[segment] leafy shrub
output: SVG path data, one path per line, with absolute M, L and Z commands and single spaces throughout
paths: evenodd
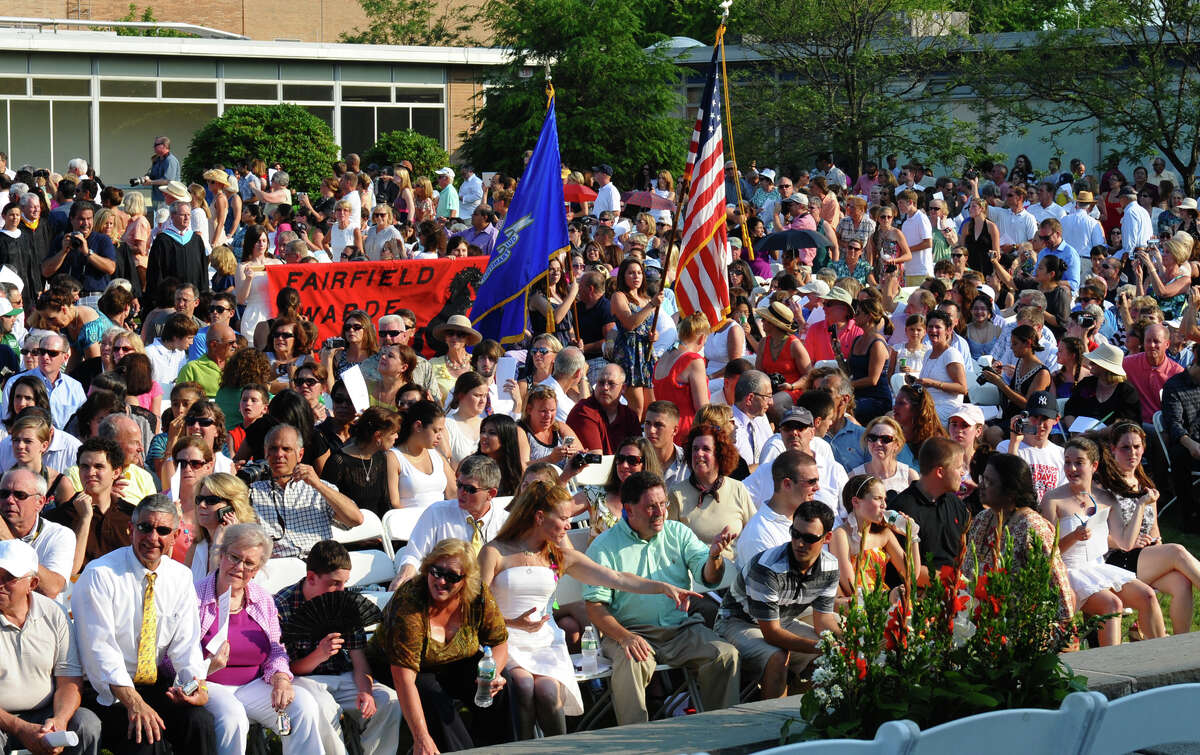
M 262 158 L 268 166 L 279 162 L 290 177 L 289 188 L 295 191 L 316 191 L 322 178 L 332 174 L 332 165 L 338 159 L 339 151 L 329 127 L 325 122 L 302 107 L 289 104 L 229 107 L 221 116 L 206 123 L 194 135 L 182 172 L 186 182 L 200 181 L 203 172 L 218 163 L 233 168 L 239 161 Z
M 406 159 L 413 164 L 412 177 L 430 176 L 434 171 L 449 164 L 449 156 L 436 140 L 412 130 L 407 129 L 387 132 L 383 133 L 372 147 L 365 151 L 361 158 L 364 164 L 376 163 L 381 166 L 392 165 Z

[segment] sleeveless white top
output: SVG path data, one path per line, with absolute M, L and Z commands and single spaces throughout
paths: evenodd
M 444 499 L 447 482 L 442 456 L 432 449 L 428 449 L 426 453 L 431 463 L 433 473 L 425 474 L 410 463 L 406 456 L 397 448 L 389 449 L 397 458 L 400 464 L 398 486 L 401 507 L 416 506 L 425 506 Z
M 725 326 L 710 335 L 705 344 L 703 354 L 707 363 L 707 376 L 712 377 L 721 375 L 730 360 L 730 356 L 728 348 L 728 335 L 730 327 L 741 327 L 731 319 Z

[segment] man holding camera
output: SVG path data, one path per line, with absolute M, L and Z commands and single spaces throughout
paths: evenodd
M 146 175 L 140 178 L 131 179 L 130 183 L 136 185 L 148 185 L 152 187 L 151 197 L 155 209 L 165 204 L 165 198 L 160 188 L 174 181 L 179 181 L 181 173 L 179 160 L 170 150 L 170 141 L 168 137 L 160 136 L 154 139 L 154 152 L 151 165 Z
M 57 238 L 50 247 L 58 250 L 43 261 L 41 267 L 43 277 L 48 279 L 62 271 L 81 283 L 81 303 L 94 308 L 116 269 L 116 249 L 107 235 L 94 232 L 93 223 L 96 206 L 90 202 L 79 201 L 72 203 L 68 216 L 70 230 Z
M 347 529 L 363 523 L 363 516 L 356 504 L 330 484 L 322 480 L 312 466 L 299 463 L 303 453 L 303 439 L 296 427 L 280 423 L 267 432 L 264 444 L 270 479 L 250 483 L 250 502 L 274 543 L 272 557 L 305 557 L 314 544 L 331 538 L 333 523 Z

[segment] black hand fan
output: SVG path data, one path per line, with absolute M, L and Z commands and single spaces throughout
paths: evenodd
M 347 638 L 357 631 L 377 623 L 382 619 L 382 613 L 371 601 L 360 594 L 349 591 L 339 591 L 321 594 L 306 602 L 295 611 L 290 620 L 281 626 L 283 642 L 307 641 L 318 642 L 330 633 L 336 632 Z

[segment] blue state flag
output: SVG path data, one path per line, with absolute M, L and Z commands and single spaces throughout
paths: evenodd
M 561 174 L 561 165 L 554 102 L 552 98 L 535 148 L 518 185 L 506 217 L 505 225 L 498 235 L 471 311 L 474 327 L 486 338 L 494 339 L 503 344 L 522 341 L 528 324 L 528 296 L 535 286 L 544 283 L 550 257 L 569 248 Z

